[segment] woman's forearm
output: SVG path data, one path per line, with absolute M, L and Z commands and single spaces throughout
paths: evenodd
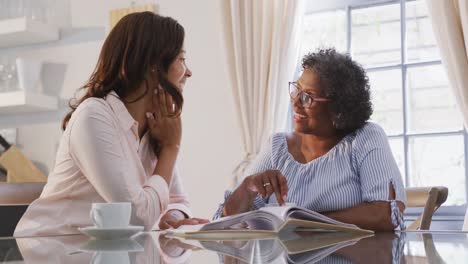
M 327 212 L 323 212 L 324 215 L 333 219 L 343 222 L 357 225 L 359 227 L 364 229 L 368 229 L 376 231 L 393 231 L 395 227 L 394 226 L 391 219 L 391 212 L 390 203 L 383 201 L 379 201 L 375 202 L 367 203 L 362 203 L 354 207 L 338 211 Z M 400 210 L 402 210 L 400 205 L 399 203 Z
M 225 203 L 223 210 L 223 216 L 233 215 L 236 214 L 246 212 L 251 210 L 254 201 L 256 197 L 256 193 L 252 193 L 243 188 L 242 183 L 229 197 Z
M 162 177 L 167 183 L 169 186 L 171 181 L 175 166 L 179 149 L 179 147 L 177 146 L 173 146 L 168 147 L 163 147 L 160 152 L 159 155 L 157 164 L 154 170 L 153 175 L 158 175 Z

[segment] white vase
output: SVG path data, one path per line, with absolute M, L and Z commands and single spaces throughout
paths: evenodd
M 20 90 L 31 92 L 38 92 L 38 88 L 39 82 L 41 75 L 42 65 L 42 61 L 32 59 L 18 58 L 16 60 L 17 76 Z

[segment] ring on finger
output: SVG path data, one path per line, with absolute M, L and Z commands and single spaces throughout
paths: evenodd
M 269 182 L 267 182 L 263 184 L 263 187 L 266 187 L 272 184 Z

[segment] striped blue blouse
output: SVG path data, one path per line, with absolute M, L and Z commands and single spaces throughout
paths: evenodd
M 257 157 L 246 170 L 245 176 L 251 175 L 272 169 L 279 170 L 286 177 L 289 189 L 287 202 L 319 212 L 334 211 L 349 208 L 364 202 L 381 201 L 386 201 L 390 203 L 392 212 L 391 216 L 394 226 L 404 230 L 404 223 L 403 216 L 397 206 L 396 201 L 400 201 L 406 204 L 405 191 L 400 173 L 391 151 L 386 134 L 381 127 L 374 123 L 368 122 L 361 128 L 346 136 L 326 154 L 307 163 L 301 163 L 295 160 L 289 152 L 285 133 L 279 133 L 272 135 L 268 142 L 263 147 Z M 253 210 L 257 209 L 271 203 L 278 203 L 274 194 L 267 199 L 263 199 L 259 196 L 254 200 Z M 389 201 L 390 185 L 391 183 L 395 191 L 395 199 Z M 215 213 L 214 219 L 219 218 L 222 214 L 223 202 Z M 225 201 L 233 191 L 225 191 Z

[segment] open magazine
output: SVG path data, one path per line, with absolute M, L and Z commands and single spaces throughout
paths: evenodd
M 212 240 L 195 240 L 180 238 L 182 243 L 212 251 L 222 255 L 222 257 L 227 256 L 249 263 L 253 258 L 261 263 L 314 263 L 328 256 L 334 252 L 344 247 L 354 244 L 362 238 L 373 236 L 373 234 L 358 233 L 352 232 L 325 232 L 310 234 L 301 232 L 300 236 L 294 237 L 289 240 L 282 240 L 277 237 L 275 239 L 245 240 L 221 240 L 216 241 Z
M 374 231 L 361 229 L 355 225 L 343 223 L 332 219 L 313 211 L 304 208 L 289 206 L 267 206 L 258 210 L 221 218 L 208 224 L 186 226 L 182 226 L 177 229 L 173 229 L 166 231 L 172 236 L 176 236 L 202 240 L 233 239 L 262 239 L 271 238 L 277 236 L 283 238 L 292 234 L 292 231 L 313 231 L 318 233 L 323 232 L 346 232 L 368 234 L 372 234 Z

